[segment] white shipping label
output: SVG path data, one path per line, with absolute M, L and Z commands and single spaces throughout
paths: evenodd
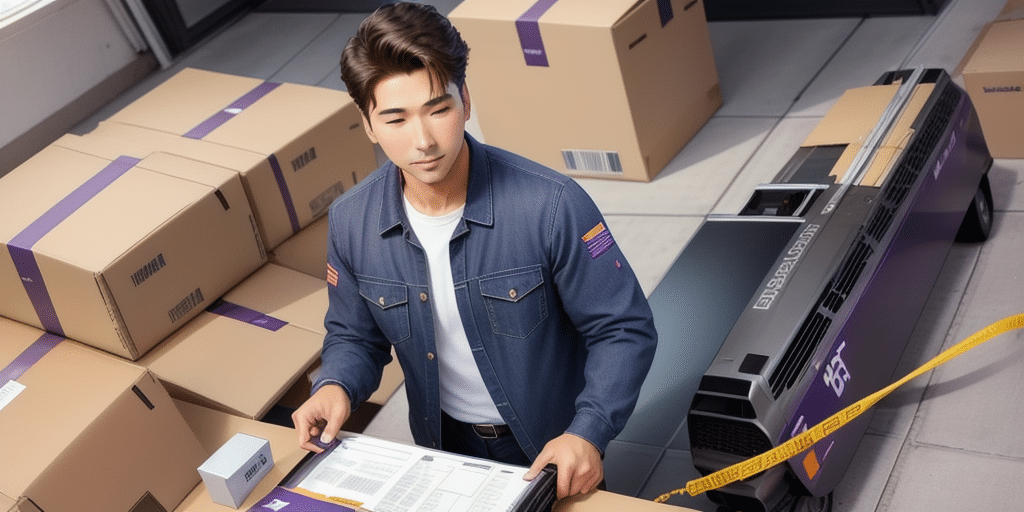
M 0 410 L 2 410 L 18 396 L 26 387 L 14 380 L 10 380 L 0 388 Z

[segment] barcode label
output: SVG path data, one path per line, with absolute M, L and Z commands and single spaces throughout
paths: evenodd
M 318 216 L 325 211 L 326 211 L 333 201 L 335 199 L 344 193 L 344 184 L 339 181 L 326 189 L 316 197 L 309 202 L 309 207 L 314 217 Z
M 0 411 L 4 408 L 18 396 L 25 388 L 25 386 L 13 380 L 9 380 L 6 384 L 0 387 Z
M 137 287 L 158 271 L 165 267 L 166 263 L 163 255 L 161 252 L 149 262 L 130 276 L 135 287 Z
M 172 323 L 186 316 L 191 310 L 204 301 L 204 297 L 200 289 L 198 288 L 189 294 L 175 305 L 172 309 L 168 311 L 168 314 Z
M 607 173 L 623 174 L 623 170 L 618 153 L 613 151 L 583 150 L 562 150 L 562 154 L 565 165 L 568 170 L 575 171 L 583 171 Z
M 291 164 L 293 168 L 293 172 L 296 172 L 307 165 L 317 158 L 315 147 L 312 147 L 291 161 Z

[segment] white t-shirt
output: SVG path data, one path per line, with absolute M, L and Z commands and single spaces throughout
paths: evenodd
M 464 206 L 450 213 L 437 217 L 428 216 L 421 213 L 403 196 L 406 214 L 411 226 L 426 254 L 430 280 L 430 302 L 432 306 L 437 356 L 439 367 L 441 409 L 454 418 L 467 423 L 504 423 L 488 392 L 472 354 L 457 305 L 450 261 L 449 243 L 463 213 Z

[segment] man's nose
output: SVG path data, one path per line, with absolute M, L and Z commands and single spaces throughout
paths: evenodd
M 419 122 L 414 123 L 414 142 L 417 149 L 423 151 L 428 150 L 436 145 L 436 141 L 429 126 L 420 120 Z

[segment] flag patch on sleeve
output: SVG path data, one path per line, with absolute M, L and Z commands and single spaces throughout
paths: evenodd
M 335 287 L 339 286 L 338 285 L 338 275 L 337 270 L 333 268 L 330 263 L 327 263 L 327 270 L 326 279 L 329 284 Z
M 582 238 L 592 259 L 596 259 L 608 251 L 615 243 L 610 233 L 602 222 L 585 234 Z

